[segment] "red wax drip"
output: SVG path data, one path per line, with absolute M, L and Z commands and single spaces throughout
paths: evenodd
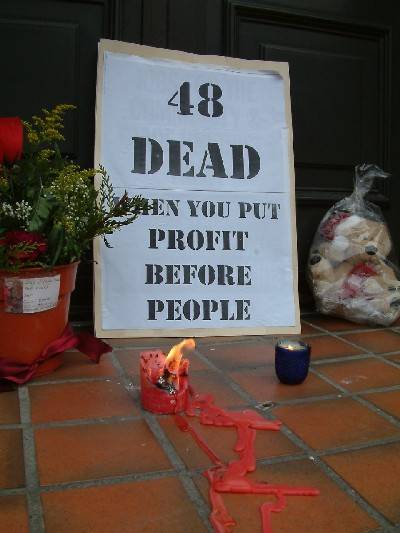
M 305 487 L 295 487 L 257 482 L 247 478 L 246 473 L 256 470 L 256 462 L 254 444 L 257 430 L 269 430 L 278 431 L 281 425 L 281 421 L 267 421 L 260 414 L 253 410 L 233 411 L 227 411 L 216 406 L 212 395 L 196 395 L 190 387 L 192 398 L 186 410 L 187 416 L 199 416 L 201 424 L 222 427 L 235 427 L 237 432 L 237 438 L 234 450 L 240 458 L 231 462 L 227 465 L 223 463 L 205 441 L 189 423 L 186 419 L 179 415 L 175 416 L 175 421 L 180 429 L 190 433 L 201 448 L 215 465 L 202 474 L 209 480 L 209 497 L 212 509 L 210 517 L 210 521 L 216 533 L 227 533 L 237 524 L 229 514 L 223 502 L 222 493 L 259 494 L 272 495 L 276 497 L 276 501 L 263 503 L 260 508 L 262 520 L 263 533 L 272 533 L 270 518 L 271 512 L 280 512 L 286 507 L 286 496 L 316 496 L 320 492 L 316 489 Z

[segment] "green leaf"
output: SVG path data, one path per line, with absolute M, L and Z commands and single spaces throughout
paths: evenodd
M 28 227 L 28 231 L 42 232 L 47 224 L 51 221 L 51 216 L 52 211 L 56 204 L 56 199 L 49 197 L 39 196 L 38 200 L 34 208 L 34 211 Z
M 48 253 L 50 257 L 50 266 L 54 266 L 57 262 L 61 253 L 64 242 L 65 236 L 63 227 L 60 225 L 56 225 L 55 224 L 48 235 L 47 244 L 48 242 Z

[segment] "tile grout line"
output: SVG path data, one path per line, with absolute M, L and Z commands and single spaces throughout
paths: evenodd
M 37 381 L 32 380 L 29 384 L 30 387 L 36 387 L 54 385 L 59 385 L 75 383 L 89 382 L 91 383 L 95 382 L 116 381 L 117 376 L 101 376 L 97 377 L 90 377 L 74 378 L 54 379 L 50 379 L 46 380 L 42 379 Z
M 56 483 L 44 485 L 40 487 L 41 492 L 53 492 L 79 488 L 88 488 L 92 487 L 112 485 L 125 482 L 131 482 L 165 478 L 168 477 L 179 477 L 180 472 L 174 469 L 156 471 L 121 475 L 107 477 Z M 315 454 L 321 457 L 338 454 L 345 452 L 357 451 L 374 447 L 400 442 L 400 436 L 398 437 L 393 437 L 361 443 L 351 446 L 344 446 L 322 450 L 318 450 Z M 263 465 L 293 462 L 301 460 L 310 459 L 309 453 L 299 453 L 263 458 L 257 460 L 257 464 Z M 0 496 L 19 495 L 26 495 L 26 488 L 17 488 L 15 489 L 0 489 Z M 195 467 L 185 472 L 192 477 L 201 474 L 204 470 L 206 466 L 201 467 Z
M 338 335 L 330 332 L 331 336 L 339 340 L 342 340 L 356 348 L 364 350 L 367 357 L 380 361 L 394 368 L 399 369 L 399 365 L 395 362 L 387 359 L 384 356 L 398 353 L 398 351 L 388 352 L 383 352 L 382 354 L 378 354 L 358 344 L 341 337 Z M 368 394 L 368 390 L 353 392 L 352 397 L 357 401 L 374 412 L 397 426 L 400 424 L 397 418 L 374 405 L 373 403 L 360 396 L 362 394 Z M 344 392 L 347 391 L 323 374 L 319 373 L 312 364 L 311 370 L 319 377 L 336 388 Z M 399 332 L 392 329 L 390 330 L 394 332 L 400 337 Z M 384 329 L 389 329 L 391 328 L 381 328 Z M 380 329 L 375 331 L 381 331 Z M 349 359 L 345 358 L 343 359 L 347 360 Z M 322 373 L 323 371 L 323 365 L 322 367 Z
M 330 455 L 335 455 L 340 454 L 346 452 L 355 452 L 371 448 L 375 448 L 380 446 L 384 446 L 390 444 L 400 444 L 400 435 L 398 436 L 394 436 L 368 441 L 358 443 L 351 446 L 345 445 L 327 449 L 323 450 L 318 450 L 318 456 L 324 457 Z
M 339 398 L 347 398 L 351 399 L 360 396 L 365 400 L 362 396 L 378 393 L 400 391 L 400 385 L 367 388 L 359 391 L 352 391 L 341 388 L 334 392 L 327 394 L 295 398 L 289 399 L 275 400 L 268 406 L 264 408 L 262 402 L 255 400 L 250 394 L 246 401 L 255 409 L 265 412 L 270 409 L 283 406 L 300 405 L 305 405 L 322 401 L 335 400 Z M 76 419 L 56 420 L 49 422 L 44 422 L 32 423 L 33 429 L 41 429 L 95 425 L 106 425 L 121 422 L 137 421 L 143 419 L 143 414 L 137 415 L 125 415 L 121 416 L 117 415 L 104 417 L 96 417 Z M 316 375 L 326 382 L 335 387 L 340 387 L 327 376 L 320 374 L 319 370 L 311 368 L 310 372 Z M 14 429 L 22 429 L 22 424 L 0 424 L 0 431 Z M 236 405 L 232 405 L 232 408 L 239 409 L 244 405 L 239 403 Z M 236 384 L 235 379 L 233 381 L 233 388 Z M 375 406 L 374 408 L 379 410 L 380 408 Z
M 364 352 L 359 355 L 366 355 L 370 357 L 384 362 L 390 366 L 397 368 L 399 368 L 398 364 L 397 364 L 389 359 L 385 359 L 384 355 L 393 355 L 399 353 L 399 350 L 392 351 L 388 352 L 382 352 L 381 354 L 377 354 L 371 350 L 368 349 L 340 335 L 351 334 L 354 332 L 347 332 L 343 333 L 335 332 L 330 332 L 321 328 L 320 329 L 338 340 L 343 341 L 348 344 Z M 367 333 L 370 331 L 383 331 L 381 330 L 361 330 L 360 333 Z M 390 330 L 398 335 L 400 341 L 400 336 L 399 332 Z
M 333 331 L 328 330 L 322 326 L 313 323 L 312 318 L 316 313 L 312 311 L 308 313 L 302 313 L 301 318 L 302 322 L 318 331 L 315 333 L 293 335 L 310 338 L 322 335 L 340 335 L 356 333 L 361 333 L 379 331 L 392 331 L 398 334 L 400 333 L 400 326 L 381 326 L 373 327 L 361 324 L 360 328 L 348 329 L 341 329 Z M 239 345 L 250 341 L 256 343 L 266 341 L 279 335 L 256 335 L 244 338 L 241 336 L 235 337 L 221 336 L 217 336 L 218 341 L 206 341 L 207 337 L 202 337 L 198 338 L 198 347 L 208 345 L 212 346 L 227 345 Z M 113 346 L 113 351 L 117 352 L 123 350 L 135 349 L 140 351 L 152 349 L 152 346 L 148 344 L 144 345 L 126 344 L 128 345 L 119 345 Z M 164 342 L 160 344 L 169 344 L 179 337 L 172 337 L 168 338 L 163 338 Z M 111 344 L 116 339 L 107 339 Z M 139 339 L 131 339 L 135 342 Z
M 281 428 L 281 432 L 302 450 L 306 453 L 311 461 L 323 471 L 326 476 L 330 479 L 368 514 L 378 522 L 379 526 L 392 529 L 392 525 L 385 516 L 376 509 L 345 480 L 323 461 L 316 450 L 313 449 L 286 425 L 282 424 Z M 253 398 L 221 370 L 214 365 L 212 365 L 230 387 L 248 401 L 254 402 Z M 266 419 L 273 420 L 277 418 L 271 412 L 267 411 L 263 413 Z M 196 349 L 196 353 L 202 361 L 206 357 Z
M 180 471 L 172 469 L 166 470 L 128 474 L 99 478 L 53 483 L 40 486 L 40 492 L 51 492 L 77 488 L 85 488 L 117 484 L 124 482 L 132 482 L 153 479 L 159 479 L 167 477 L 179 477 Z M 342 446 L 323 450 L 319 450 L 314 454 L 321 457 L 371 448 L 400 442 L 400 436 L 395 437 L 389 437 L 348 446 Z M 257 459 L 257 464 L 263 465 L 272 464 L 277 464 L 307 459 L 311 458 L 308 453 L 299 453 L 295 453 Z M 0 496 L 6 496 L 20 494 L 25 495 L 27 491 L 26 488 L 17 488 L 13 489 L 0 489 Z M 186 474 L 192 476 L 201 474 L 205 468 L 205 467 L 196 467 L 186 471 Z M 186 469 L 183 465 L 182 470 Z
M 394 355 L 399 354 L 400 350 L 396 350 L 388 352 L 383 352 L 378 354 L 371 350 L 369 350 L 363 346 L 347 339 L 346 339 L 345 335 L 350 335 L 354 333 L 364 333 L 388 330 L 400 336 L 400 331 L 389 327 L 389 328 L 372 329 L 352 331 L 329 331 L 325 329 L 307 322 L 308 326 L 318 327 L 322 332 L 348 344 L 359 350 L 362 350 L 362 353 L 351 356 L 345 356 L 334 358 L 326 358 L 327 363 L 343 362 L 343 360 L 349 361 L 353 359 L 360 359 L 375 358 L 395 368 L 399 368 L 399 365 L 395 362 L 385 358 L 390 355 Z M 312 362 L 316 365 L 324 364 L 325 359 Z M 337 361 L 332 360 L 337 358 Z
M 36 451 L 34 433 L 31 422 L 31 410 L 28 386 L 19 386 L 18 393 L 23 436 L 23 447 L 25 471 L 26 492 L 28 508 L 30 533 L 44 533 L 45 529 L 42 505 L 39 488 L 39 482 L 36 458 Z
M 65 484 L 60 484 L 59 487 L 54 488 L 53 486 L 47 489 L 46 487 L 42 487 L 42 491 L 55 490 L 63 490 L 66 488 L 73 488 L 74 486 L 81 487 L 86 483 L 90 484 L 94 483 L 105 484 L 113 482 L 116 483 L 126 480 L 121 478 L 114 478 L 112 482 L 109 478 L 102 480 L 91 480 L 79 482 L 72 482 L 70 487 Z M 223 375 L 230 388 L 236 391 L 243 397 L 240 386 L 237 386 L 235 382 L 228 377 L 205 356 L 202 353 L 200 359 L 208 365 L 206 366 L 217 371 Z M 70 383 L 76 381 L 80 382 L 91 381 L 109 381 L 110 379 L 108 376 L 103 378 L 86 378 L 78 379 L 62 380 L 43 382 L 38 382 L 33 385 L 54 385 L 65 382 Z M 192 483 L 191 475 L 183 464 L 183 471 L 175 473 L 168 472 L 156 473 L 152 475 L 149 472 L 149 476 L 152 478 L 164 477 L 176 475 L 186 480 L 189 478 Z M 116 355 L 113 354 L 114 361 L 113 359 L 114 368 L 117 368 L 117 370 L 122 371 L 123 376 L 126 377 L 127 376 L 122 366 L 118 360 Z M 352 356 L 355 358 L 364 359 L 372 356 L 387 362 L 383 357 L 379 357 L 372 352 L 368 352 L 358 356 Z M 86 423 L 90 423 L 90 420 L 84 420 L 80 421 L 72 421 L 60 422 L 61 425 L 75 425 L 80 423 L 84 424 Z M 245 344 L 245 340 L 241 340 L 234 343 L 217 343 L 217 345 L 221 345 L 225 346 L 228 344 L 239 346 L 237 345 Z M 195 496 L 199 495 L 200 499 L 200 504 L 204 507 L 204 501 L 202 497 L 195 486 Z M 245 393 L 246 397 L 247 395 L 246 401 L 255 404 L 254 398 L 253 398 Z M 103 420 L 103 423 L 107 423 L 109 421 L 106 419 L 94 419 L 93 423 L 102 423 L 99 421 Z M 16 427 L 25 430 L 27 425 L 25 421 L 24 423 L 16 426 Z M 287 456 L 283 457 L 281 462 L 298 459 L 298 455 L 295 459 L 291 459 Z M 333 337 L 339 338 L 341 340 L 345 340 L 334 335 L 330 332 L 326 331 L 327 335 Z M 348 391 L 345 391 L 346 395 L 351 397 L 357 395 Z M 327 450 L 325 454 L 326 455 L 329 453 L 340 453 L 340 450 L 336 452 L 333 450 Z M 32 427 L 29 415 L 29 427 L 32 433 L 31 437 L 33 438 L 33 432 Z M 131 389 L 130 384 L 131 378 L 127 378 L 129 382 L 127 387 L 128 393 Z M 57 421 L 56 423 L 48 423 L 49 425 L 44 424 L 45 427 L 53 427 L 52 424 L 58 425 Z M 18 493 L 24 493 L 25 489 L 9 489 L 9 491 L 16 490 L 21 491 Z M 379 441 L 374 441 L 374 445 L 385 444 L 385 442 L 380 443 Z M 253 339 L 261 344 L 264 339 Z M 132 475 L 132 480 L 138 479 L 141 477 Z M 180 462 L 180 459 L 173 448 L 173 455 L 174 453 Z M 171 444 L 167 437 L 165 436 L 164 432 L 162 432 L 165 438 L 169 444 Z M 155 418 L 155 423 L 160 429 L 162 431 L 156 419 Z M 208 345 L 206 343 L 199 348 L 203 348 Z M 346 358 L 338 358 L 342 360 L 348 360 L 347 356 Z M 347 451 L 351 451 L 351 446 L 345 450 Z M 39 427 L 43 426 L 39 424 L 33 427 Z M 156 435 L 158 441 L 160 441 L 159 435 Z M 132 417 L 134 419 L 140 419 L 140 417 Z M 4 495 L 5 493 L 4 491 L 0 491 L 0 493 Z M 276 462 L 279 462 L 279 458 L 276 457 Z M 317 455 L 323 456 L 324 452 Z M 22 420 L 22 408 L 21 410 L 21 422 Z M 134 398 L 137 400 L 137 393 Z M 312 452 L 315 456 L 316 454 L 313 450 Z M 363 395 L 366 391 L 362 391 Z M 205 513 L 208 514 L 208 509 Z M 131 417 L 124 417 L 130 419 Z M 390 352 L 393 353 L 399 353 L 397 352 Z M 25 443 L 24 445 L 24 451 L 25 449 Z M 273 461 L 275 458 L 271 458 Z M 321 397 L 318 398 L 321 400 Z M 133 349 L 137 349 L 136 347 Z M 29 402 L 29 395 L 28 400 Z
M 345 334 L 360 333 L 372 331 L 372 332 L 377 331 L 391 330 L 393 328 L 389 326 L 387 327 L 380 326 L 374 327 L 366 325 L 363 328 L 361 323 L 359 328 L 349 329 L 329 330 L 319 325 L 314 324 L 311 319 L 306 319 L 302 318 L 302 320 L 305 324 L 317 329 L 324 333 L 331 334 L 341 334 L 339 335 Z M 330 315 L 320 315 L 323 316 L 327 316 L 330 318 L 335 318 Z
M 349 398 L 354 400 L 380 416 L 395 426 L 400 429 L 400 420 L 396 417 L 386 412 L 382 409 L 376 406 L 371 402 L 362 397 L 361 394 L 365 394 L 367 392 L 363 391 L 352 392 L 350 395 L 346 394 L 348 391 L 326 376 L 322 373 L 313 369 L 310 370 L 321 379 L 337 389 L 343 394 L 342 398 L 343 397 Z
M 45 493 L 62 491 L 72 489 L 80 489 L 112 485 L 130 482 L 137 482 L 149 480 L 169 478 L 172 477 L 178 477 L 178 473 L 171 469 L 169 470 L 164 470 L 149 472 L 128 474 L 99 478 L 75 481 L 61 482 L 41 486 L 41 492 Z
M 374 358 L 399 369 L 400 363 L 386 359 L 387 356 L 400 354 L 400 350 L 398 350 L 377 354 L 362 347 L 343 338 L 326 331 L 323 332 L 328 335 L 350 344 L 354 347 L 364 351 L 358 354 L 320 358 L 312 361 L 312 365 L 322 366 L 328 364 L 339 363 L 347 361 L 353 361 Z M 30 382 L 29 387 L 35 387 L 69 384 L 100 382 L 113 382 L 117 380 L 119 376 L 106 376 L 74 378 L 54 379 L 34 381 Z M 218 346 L 223 345 L 225 348 L 227 344 L 233 344 L 236 346 L 246 343 L 243 341 L 232 343 L 218 343 Z M 240 370 L 250 370 L 255 368 L 254 365 L 240 366 Z M 274 363 L 257 364 L 257 368 L 269 366 Z M 259 339 L 253 344 L 262 344 L 263 339 Z M 131 350 L 138 350 L 140 349 L 132 346 Z M 209 367 L 210 360 L 204 361 Z M 201 372 L 201 370 L 197 370 L 194 372 Z M 214 346 L 212 343 L 210 346 Z
M 206 337 L 201 337 L 196 339 L 198 346 L 217 346 L 236 345 L 245 344 L 249 342 L 249 337 L 251 340 L 251 342 L 257 343 L 265 341 L 264 336 L 257 335 L 259 336 L 248 337 L 247 339 L 232 337 L 217 337 L 220 339 L 224 338 L 225 340 L 215 342 L 211 341 L 205 341 Z M 113 352 L 117 352 L 125 350 L 129 350 L 146 351 L 154 349 L 154 345 L 138 345 L 130 344 L 132 345 L 120 346 L 113 346 Z M 163 346 L 172 344 L 183 337 L 177 338 L 171 338 L 165 342 L 157 343 L 162 346 Z M 229 340 L 233 338 L 235 340 Z
M 324 455 L 313 449 L 309 446 L 293 431 L 284 424 L 281 427 L 282 433 L 298 446 L 302 448 L 307 454 L 309 459 L 314 464 L 349 497 L 382 527 L 389 528 L 393 527 L 390 521 L 358 492 L 341 476 L 323 460 Z M 268 418 L 273 419 L 277 418 L 270 414 Z
M 356 355 L 348 355 L 333 357 L 329 357 L 313 360 L 311 360 L 311 365 L 317 366 L 321 366 L 338 363 L 342 363 L 345 361 L 355 361 L 364 360 L 370 358 L 370 354 L 360 354 Z
M 312 320 L 306 318 L 307 314 L 302 314 L 301 321 L 317 330 L 316 333 L 293 335 L 310 338 L 325 334 L 330 335 L 335 333 L 340 334 L 360 333 L 378 331 L 385 331 L 387 330 L 399 333 L 395 326 L 380 327 L 382 326 L 374 327 L 366 325 L 359 328 L 330 331 L 313 323 Z M 216 337 L 219 339 L 224 339 L 216 342 L 210 342 L 206 341 L 207 337 L 202 337 L 198 339 L 198 346 L 211 345 L 211 346 L 218 345 L 239 345 L 248 342 L 250 337 L 252 342 L 258 343 L 276 336 L 266 335 L 257 335 L 245 338 L 235 338 L 222 336 Z M 117 351 L 129 349 L 134 349 L 141 350 L 152 349 L 151 345 L 140 345 L 129 344 L 125 345 L 113 346 L 113 350 Z M 171 337 L 172 338 L 165 338 L 166 343 L 172 342 L 175 338 Z M 109 339 L 111 344 L 114 339 Z M 313 315 L 315 313 L 310 313 L 308 314 Z
M 332 480 L 365 511 L 382 527 L 385 527 L 384 531 L 392 531 L 393 525 L 386 517 L 371 504 L 331 467 L 319 457 L 318 457 L 315 462 L 328 477 Z
M 370 395 L 368 394 L 391 392 L 396 391 L 400 391 L 400 385 L 398 386 L 381 387 L 366 389 L 356 392 L 347 390 L 343 391 L 339 389 L 335 392 L 328 394 L 304 397 L 302 398 L 285 399 L 273 401 L 271 407 L 275 407 L 295 405 L 305 405 L 321 401 L 332 400 L 339 398 L 353 398 L 357 396 Z M 311 368 L 310 372 L 316 375 L 333 386 L 334 382 L 327 380 L 325 375 L 321 375 L 318 371 Z M 269 409 L 263 409 L 259 407 L 263 403 L 258 402 L 254 407 L 263 411 L 265 411 Z
M 351 329 L 329 330 L 319 325 L 314 324 L 311 320 L 303 320 L 306 324 L 321 331 L 323 333 L 336 336 L 337 335 L 343 335 L 357 333 L 379 332 L 380 331 L 393 330 L 393 327 L 384 327 L 380 326 L 376 327 L 373 327 L 366 325 L 363 327 Z M 332 318 L 334 318 L 329 315 L 324 315 Z
M 213 530 L 209 521 L 209 510 L 200 492 L 194 483 L 185 465 L 179 456 L 171 442 L 165 434 L 155 415 L 143 410 L 143 417 L 154 436 L 168 458 L 177 473 L 181 483 L 190 500 L 194 506 L 203 524 L 208 532 L 212 533 Z M 119 375 L 125 384 L 129 395 L 134 399 L 138 400 L 139 393 L 128 388 L 131 381 L 129 376 L 113 352 L 111 358 L 112 362 Z
M 385 352 L 378 354 L 371 352 L 365 351 L 359 354 L 329 357 L 325 357 L 320 359 L 312 360 L 311 365 L 322 366 L 337 363 L 342 363 L 348 361 L 353 361 L 362 360 L 370 358 L 374 358 L 380 360 L 385 363 L 396 368 L 400 368 L 400 363 L 386 359 L 386 357 L 393 355 L 399 355 L 399 362 L 400 360 L 400 350 L 395 350 L 397 351 Z M 58 380 L 49 380 L 33 381 L 28 385 L 31 387 L 37 387 L 69 384 L 105 382 L 116 382 L 119 376 L 102 376 L 100 377 L 66 378 Z M 257 364 L 257 368 L 253 365 L 245 365 L 238 367 L 238 370 L 249 370 L 266 367 L 273 365 L 273 362 L 267 362 L 263 364 Z M 192 372 L 201 372 L 205 370 L 192 370 Z M 209 366 L 211 361 L 208 360 L 204 362 Z M 360 348 L 360 347 L 354 344 L 354 347 Z M 259 344 L 263 344 L 261 340 Z M 229 369 L 234 371 L 234 368 Z
M 31 425 L 36 429 L 60 428 L 73 426 L 74 427 L 78 426 L 99 425 L 105 425 L 123 422 L 128 422 L 132 421 L 141 420 L 143 416 L 137 415 L 133 415 L 129 416 L 121 416 L 99 417 L 65 420 L 46 422 L 37 423 Z
M 0 489 L 0 496 L 5 496 L 22 495 L 26 495 L 27 493 L 27 491 L 25 487 L 21 487 L 19 488 L 12 488 L 6 489 L 8 488 L 2 489 Z
M 0 431 L 2 430 L 6 430 L 23 429 L 23 427 L 21 423 L 17 424 L 1 424 L 0 427 Z

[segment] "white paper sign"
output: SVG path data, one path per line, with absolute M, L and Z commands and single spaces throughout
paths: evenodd
M 60 274 L 55 276 L 32 278 L 24 278 L 12 277 L 4 279 L 5 305 L 5 311 L 12 313 L 35 313 L 45 311 L 53 308 L 57 306 L 60 287 Z
M 103 40 L 99 52 L 96 139 L 96 163 L 104 165 L 110 174 L 117 193 L 139 194 L 148 199 L 151 209 L 111 238 L 112 249 L 108 249 L 98 240 L 95 245 L 95 285 L 96 333 L 101 336 L 204 335 L 286 332 L 299 332 L 292 140 L 287 64 L 207 58 Z

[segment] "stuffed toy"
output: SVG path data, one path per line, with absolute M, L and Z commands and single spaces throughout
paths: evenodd
M 355 322 L 384 325 L 391 325 L 400 315 L 400 282 L 398 276 L 398 270 L 388 258 L 392 249 L 392 243 L 388 228 L 378 208 L 363 199 L 371 186 L 375 176 L 384 177 L 388 175 L 373 165 L 356 166 L 356 184 L 353 194 L 336 205 L 328 212 L 322 221 L 315 236 L 308 263 L 309 277 L 318 309 L 322 313 L 340 316 Z

